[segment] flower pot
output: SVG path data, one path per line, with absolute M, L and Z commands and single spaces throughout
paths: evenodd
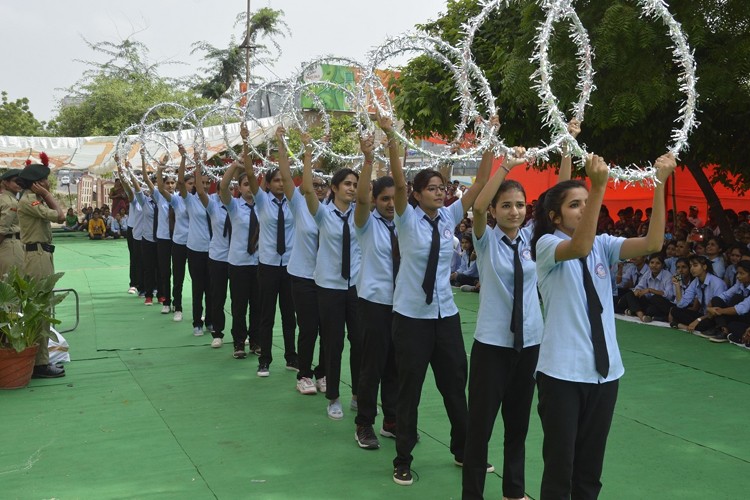
M 0 389 L 16 389 L 26 387 L 30 380 L 33 372 L 35 357 L 37 352 L 38 346 L 34 345 L 21 352 L 17 352 L 13 349 L 0 349 Z

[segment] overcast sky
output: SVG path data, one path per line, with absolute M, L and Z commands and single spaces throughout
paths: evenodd
M 99 0 L 1 0 L 0 5 L 0 39 L 3 49 L 0 89 L 8 92 L 10 100 L 28 96 L 31 109 L 37 119 L 47 121 L 54 116 L 59 101 L 66 93 L 61 89 L 77 82 L 85 66 L 74 59 L 105 59 L 88 48 L 83 40 L 117 42 L 138 31 L 135 37 L 149 47 L 151 61 L 181 61 L 187 65 L 165 66 L 160 72 L 165 76 L 182 76 L 195 73 L 202 64 L 199 56 L 190 56 L 191 44 L 202 39 L 218 47 L 226 47 L 232 34 L 240 38 L 243 29 L 233 27 L 236 15 L 247 8 L 247 0 L 129 0 L 122 2 Z M 388 36 L 397 35 L 431 19 L 445 11 L 446 0 L 383 0 L 372 2 L 357 0 L 251 0 L 251 10 L 266 7 L 283 10 L 293 36 L 280 40 L 284 53 L 271 70 L 281 77 L 288 77 L 304 61 L 323 55 L 338 55 L 363 60 L 368 50 L 381 44 Z M 258 73 L 274 78 L 268 70 L 259 68 Z

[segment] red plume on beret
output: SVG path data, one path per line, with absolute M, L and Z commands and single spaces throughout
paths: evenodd
M 28 166 L 32 164 L 32 160 L 28 159 L 25 162 L 25 166 Z
M 40 155 L 40 159 L 43 165 L 48 167 L 49 165 L 49 158 L 45 152 L 41 152 Z

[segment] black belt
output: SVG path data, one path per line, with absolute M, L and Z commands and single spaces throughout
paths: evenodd
M 20 233 L 8 233 L 3 236 L 7 239 L 20 239 Z
M 55 247 L 54 245 L 42 243 L 31 243 L 25 245 L 25 251 L 36 251 L 40 249 L 49 253 L 54 253 Z

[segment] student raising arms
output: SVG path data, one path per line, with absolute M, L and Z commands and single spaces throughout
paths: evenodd
M 488 445 L 498 411 L 501 407 L 504 427 L 503 497 L 510 499 L 524 498 L 525 484 L 525 444 L 535 385 L 534 372 L 537 362 L 543 327 L 542 315 L 538 300 L 535 264 L 531 259 L 530 245 L 532 233 L 529 227 L 522 228 L 526 213 L 526 198 L 524 188 L 516 181 L 505 181 L 505 176 L 515 166 L 523 163 L 524 148 L 516 148 L 514 156 L 506 157 L 503 164 L 482 191 L 473 206 L 474 224 L 473 235 L 481 282 L 480 302 L 474 341 L 471 352 L 468 397 L 468 423 L 463 476 L 463 499 L 483 498 L 488 454 Z M 486 225 L 488 207 L 497 224 L 492 230 Z M 482 161 L 492 162 L 492 152 L 484 154 Z
M 538 410 L 544 433 L 543 453 L 544 467 L 540 499 L 581 498 L 596 498 L 601 488 L 600 480 L 607 438 L 617 397 L 618 381 L 624 372 L 615 334 L 610 267 L 618 261 L 659 251 L 663 242 L 665 222 L 664 184 L 676 166 L 673 156 L 669 154 L 659 157 L 655 164 L 658 182 L 654 194 L 652 219 L 646 236 L 626 239 L 603 234 L 596 237 L 597 221 L 608 179 L 608 168 L 602 157 L 590 156 L 586 162 L 586 171 L 592 186 L 590 191 L 579 181 L 564 181 L 551 188 L 540 196 L 535 212 L 535 225 L 531 251 L 537 265 L 538 283 L 544 306 L 544 328 L 537 369 L 539 400 Z
M 411 453 L 417 441 L 417 413 L 427 367 L 431 366 L 451 424 L 450 450 L 457 465 L 463 465 L 467 418 L 466 394 L 467 362 L 458 310 L 454 302 L 449 280 L 455 228 L 487 182 L 491 165 L 486 162 L 481 163 L 474 185 L 449 207 L 445 208 L 446 181 L 438 171 L 426 168 L 416 175 L 413 182 L 413 206 L 407 201 L 407 184 L 400 160 L 391 150 L 397 146 L 391 118 L 379 117 L 379 124 L 388 137 L 395 191 L 395 221 L 401 252 L 401 260 L 394 293 L 393 337 L 399 380 L 396 444 L 397 455 L 394 460 L 393 481 L 401 485 L 411 485 L 413 481 L 411 467 L 413 457 Z

